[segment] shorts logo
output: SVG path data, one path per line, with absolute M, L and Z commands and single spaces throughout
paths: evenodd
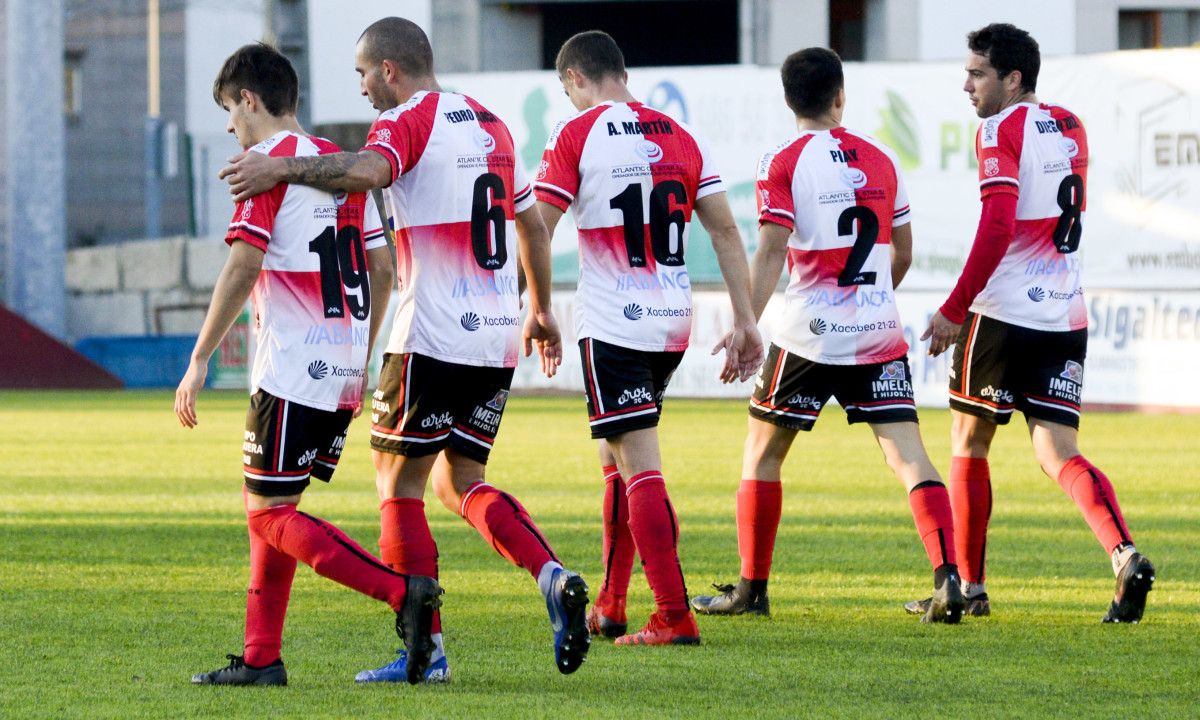
M 309 364 L 307 371 L 310 377 L 316 380 L 320 380 L 324 378 L 328 375 L 329 369 L 328 365 L 322 361 L 316 360 Z
M 623 312 L 624 316 L 629 320 L 634 321 L 640 320 L 643 315 L 643 310 L 641 306 L 635 303 L 630 303 L 624 307 Z
M 815 410 L 820 410 L 823 403 L 814 396 L 805 396 L 797 394 L 787 398 L 786 405 L 797 407 L 810 407 Z
M 494 137 L 481 128 L 478 128 L 475 132 L 475 140 L 484 153 L 492 153 L 496 148 L 496 141 Z
M 897 360 L 884 364 L 880 380 L 905 380 L 905 369 L 903 361 Z
M 653 399 L 649 391 L 642 387 L 628 388 L 624 390 L 617 400 L 618 406 L 624 406 L 630 402 L 651 403 Z
M 509 391 L 503 389 L 498 391 L 494 397 L 484 405 L 489 408 L 498 412 L 502 412 L 505 406 Z
M 460 325 L 466 330 L 470 332 L 476 331 L 480 326 L 480 319 L 478 315 L 472 312 L 466 312 L 460 318 Z
M 867 175 L 859 168 L 848 167 L 843 169 L 842 173 L 843 177 L 847 184 L 856 189 L 864 187 L 867 183 Z
M 1042 288 L 1034 286 L 1027 291 L 1027 297 L 1034 302 L 1042 302 L 1045 298 L 1045 292 Z
M 240 218 L 243 222 L 250 218 L 254 205 L 253 199 L 251 198 L 246 201 L 243 208 Z
M 663 159 L 663 150 L 658 145 L 651 141 L 647 140 L 639 140 L 635 146 L 635 151 L 638 156 L 650 163 L 654 163 Z
M 450 425 L 453 421 L 453 415 L 448 411 L 438 414 L 433 414 L 426 417 L 420 423 L 421 428 L 426 429 L 432 428 L 437 429 L 441 429 Z
M 1083 367 L 1080 363 L 1070 360 L 1066 361 L 1064 370 L 1060 373 L 1060 377 L 1071 381 L 1078 384 L 1082 384 L 1083 378 Z
M 313 448 L 300 455 L 298 459 L 298 465 L 303 466 L 310 465 L 315 461 L 317 454 L 317 450 Z
M 818 318 L 811 320 L 809 326 L 810 331 L 815 335 L 822 335 L 827 331 L 828 327 L 826 322 Z
M 1007 403 L 1011 404 L 1013 401 L 1013 396 L 1011 392 L 1002 389 L 998 389 L 989 385 L 980 390 L 980 397 L 990 399 L 998 403 Z
M 376 132 L 376 136 L 380 142 L 386 143 L 390 143 L 390 138 L 391 136 L 390 129 L 386 128 L 381 128 Z
M 993 177 L 999 174 L 999 167 L 998 158 L 993 157 L 985 158 L 984 169 L 985 176 Z

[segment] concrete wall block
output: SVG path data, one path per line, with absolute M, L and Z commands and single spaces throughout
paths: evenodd
M 187 290 L 180 288 L 145 292 L 149 332 L 153 334 L 198 334 L 208 307 L 212 292 L 205 290 Z
M 223 240 L 213 239 L 192 239 L 187 244 L 187 284 L 193 288 L 211 291 L 229 255 L 229 248 Z
M 128 242 L 119 246 L 119 253 L 123 290 L 155 290 L 172 288 L 181 284 L 185 241 L 181 236 L 159 240 Z
M 72 292 L 115 291 L 120 288 L 118 249 L 115 245 L 98 247 L 73 249 L 67 252 L 66 273 L 67 290 Z
M 106 293 L 87 293 L 71 294 L 68 299 L 67 326 L 69 338 L 73 341 L 89 336 L 112 335 L 145 335 L 148 330 L 144 295 L 140 292 L 110 292 Z

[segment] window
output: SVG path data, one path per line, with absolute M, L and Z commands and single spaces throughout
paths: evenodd
M 861 61 L 865 59 L 866 14 L 866 0 L 829 0 L 829 46 L 845 61 Z

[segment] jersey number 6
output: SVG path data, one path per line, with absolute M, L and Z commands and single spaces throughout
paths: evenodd
M 507 220 L 504 207 L 498 202 L 506 198 L 504 183 L 499 175 L 490 172 L 478 175 L 473 187 L 470 233 L 474 257 L 478 265 L 484 270 L 500 270 L 507 262 L 506 228 Z

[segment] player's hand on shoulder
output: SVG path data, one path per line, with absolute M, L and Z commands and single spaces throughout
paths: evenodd
M 553 377 L 561 364 L 562 356 L 562 345 L 561 334 L 553 314 L 548 311 L 542 312 L 530 312 L 526 319 L 523 333 L 524 353 L 526 357 L 530 356 L 534 345 L 537 349 L 542 371 L 548 378 Z
M 235 202 L 241 202 L 273 188 L 280 180 L 281 176 L 278 171 L 278 159 L 269 157 L 260 153 L 247 151 L 230 158 L 229 164 L 219 172 L 219 177 L 229 184 L 231 194 Z
M 937 311 L 931 316 L 929 325 L 920 338 L 921 341 L 929 340 L 928 354 L 932 357 L 939 356 L 955 343 L 962 325 L 954 323 L 947 319 L 941 312 Z
M 207 373 L 207 363 L 198 363 L 194 361 L 189 364 L 188 369 L 178 387 L 176 393 L 174 409 L 182 427 L 189 428 L 195 427 L 198 423 L 196 411 L 196 399 L 205 382 Z

